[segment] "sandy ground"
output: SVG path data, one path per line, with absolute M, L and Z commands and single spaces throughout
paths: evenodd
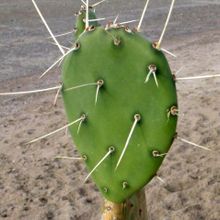
M 86 173 L 84 165 L 79 162 L 63 160 L 55 160 L 54 157 L 58 155 L 76 156 L 77 152 L 73 146 L 70 137 L 63 132 L 32 145 L 24 145 L 24 143 L 38 136 L 62 126 L 66 121 L 61 98 L 56 107 L 51 106 L 55 93 L 48 93 L 28 96 L 6 97 L 0 97 L 0 219 L 21 220 L 42 220 L 46 219 L 65 220 L 95 220 L 99 218 L 102 199 L 94 184 L 90 182 L 83 184 Z M 181 108 L 178 130 L 179 136 L 211 148 L 214 152 L 209 152 L 180 142 L 176 140 L 158 173 L 165 181 L 165 185 L 155 178 L 146 188 L 147 202 L 149 220 L 220 220 L 220 162 L 219 158 L 220 128 L 220 78 L 216 79 L 181 81 L 177 82 L 180 110 Z M 48 43 L 46 31 L 42 25 L 29 0 L 20 0 L 14 1 L 0 0 L 0 91 L 12 91 L 44 88 L 58 84 L 60 72 L 59 68 L 55 69 L 43 80 L 38 79 L 39 74 L 45 70 L 60 54 L 56 47 Z M 174 72 L 183 66 L 185 67 L 178 77 L 212 74 L 220 74 L 220 3 L 216 1 L 196 1 L 184 0 L 177 3 L 163 46 L 178 55 L 177 59 L 167 56 Z M 51 27 L 56 34 L 71 30 L 74 19 L 73 13 L 80 6 L 79 1 L 39 1 L 39 5 L 42 9 Z M 155 41 L 159 37 L 168 9 L 170 1 L 158 0 L 152 2 L 143 26 L 143 32 L 149 38 Z M 144 1 L 123 1 L 113 0 L 110 4 L 102 5 L 99 10 L 99 15 L 108 17 L 120 13 L 120 21 L 139 17 Z M 69 46 L 71 37 L 61 38 L 64 45 Z

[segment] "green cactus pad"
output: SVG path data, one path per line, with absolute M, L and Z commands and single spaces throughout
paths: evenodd
M 87 156 L 85 162 L 90 172 L 104 156 L 108 153 L 109 147 L 114 146 L 115 151 L 110 154 L 97 168 L 91 176 L 105 198 L 113 202 L 120 203 L 131 196 L 149 182 L 156 174 L 164 158 L 161 154 L 167 153 L 171 145 L 176 132 L 177 116 L 170 110 L 172 106 L 177 106 L 177 98 L 175 84 L 169 65 L 164 55 L 161 51 L 154 48 L 151 43 L 139 34 L 123 27 L 106 29 L 102 27 L 96 27 L 94 30 L 85 32 L 81 37 L 78 43 L 79 48 L 68 55 L 64 61 L 62 71 L 63 88 L 62 93 L 66 112 L 68 117 L 68 121 L 71 122 L 79 118 L 82 114 L 86 114 L 86 120 L 82 122 L 79 133 L 77 125 L 73 125 L 69 129 L 75 144 L 81 155 Z M 115 169 L 133 124 L 135 113 L 141 116 L 140 121 L 136 124 L 126 151 L 117 169 Z M 97 85 L 91 85 L 68 91 L 66 90 L 69 88 L 89 83 L 95 83 L 99 80 L 103 80 L 104 84 L 100 88 L 98 95 L 98 100 L 95 106 L 95 98 L 97 90 Z M 149 81 L 145 83 L 149 70 L 151 66 L 156 67 L 155 74 L 158 84 L 158 88 L 152 73 L 149 77 Z

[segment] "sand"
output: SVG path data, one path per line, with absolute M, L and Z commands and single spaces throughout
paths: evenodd
M 99 219 L 102 199 L 94 184 L 90 181 L 83 185 L 83 181 L 87 173 L 84 164 L 78 161 L 60 160 L 53 159 L 58 155 L 73 156 L 78 155 L 68 134 L 61 132 L 51 137 L 31 145 L 23 144 L 32 139 L 66 124 L 66 118 L 64 113 L 62 100 L 60 98 L 55 108 L 52 104 L 55 92 L 24 96 L 0 97 L 0 219 L 15 220 L 42 220 L 46 219 L 65 220 L 94 220 Z M 220 128 L 220 78 L 214 79 L 181 81 L 177 82 L 180 110 L 181 108 L 178 130 L 179 136 L 188 140 L 210 147 L 214 151 L 205 151 L 176 140 L 158 173 L 165 183 L 160 182 L 156 177 L 146 186 L 147 204 L 149 220 L 220 220 L 220 162 L 219 158 Z M 60 68 L 53 69 L 44 80 L 39 80 L 39 76 L 60 54 L 56 47 L 48 43 L 47 33 L 34 10 L 30 0 L 9 1 L 1 0 L 0 5 L 0 92 L 26 90 L 51 87 L 58 84 L 60 79 Z M 220 3 L 216 1 L 185 1 L 178 1 L 162 46 L 178 55 L 177 59 L 167 55 L 174 72 L 184 66 L 178 77 L 192 76 L 212 74 L 220 74 L 220 65 L 219 61 L 220 53 Z M 79 1 L 38 1 L 52 29 L 56 34 L 71 30 L 74 19 L 73 13 L 80 6 Z M 146 18 L 142 28 L 145 35 L 152 40 L 158 40 L 168 9 L 170 1 L 157 0 L 152 2 Z M 99 15 L 108 17 L 120 13 L 120 21 L 138 18 L 144 1 L 123 1 L 113 0 L 110 4 L 100 6 Z M 70 46 L 71 35 L 61 40 L 65 46 Z

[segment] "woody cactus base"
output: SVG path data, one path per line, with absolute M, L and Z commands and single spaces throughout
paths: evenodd
M 147 214 L 146 203 L 145 192 L 143 189 L 139 192 L 138 192 L 128 199 L 122 203 L 118 204 L 119 203 L 114 203 L 107 200 L 105 200 L 103 209 L 102 220 L 147 220 Z

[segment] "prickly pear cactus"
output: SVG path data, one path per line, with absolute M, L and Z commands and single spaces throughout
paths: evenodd
M 62 70 L 63 87 L 62 92 L 65 108 L 70 123 L 81 116 L 80 126 L 71 126 L 69 129 L 75 144 L 84 159 L 92 178 L 105 198 L 110 201 L 117 203 L 121 203 L 138 191 L 154 177 L 171 145 L 176 131 L 177 117 L 175 113 L 177 106 L 177 98 L 175 84 L 169 65 L 163 53 L 159 50 L 154 45 L 135 30 L 128 29 L 129 27 L 110 23 L 104 27 L 100 26 L 96 23 L 91 24 L 84 30 L 85 9 L 81 8 L 77 21 L 76 42 L 72 51 L 64 60 Z M 89 18 L 95 18 L 95 14 L 90 9 Z M 80 85 L 80 89 L 76 89 Z

